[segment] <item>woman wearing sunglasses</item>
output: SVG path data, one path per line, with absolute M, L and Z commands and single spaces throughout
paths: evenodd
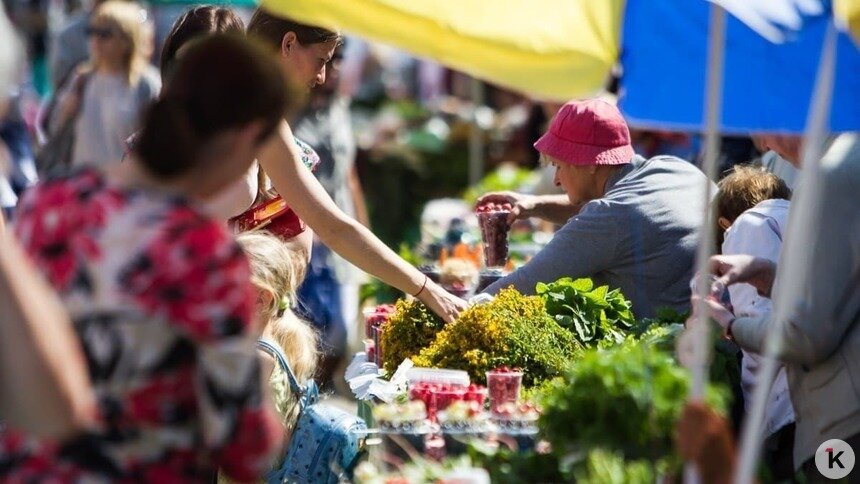
M 90 41 L 91 61 L 82 67 L 61 91 L 58 112 L 51 123 L 51 130 L 55 133 L 67 123 L 74 122 L 74 142 L 70 161 L 72 165 L 106 166 L 121 161 L 125 148 L 124 141 L 136 128 L 142 110 L 158 95 L 161 84 L 157 70 L 148 64 L 146 57 L 150 40 L 145 12 L 136 3 L 113 0 L 100 4 L 92 17 L 87 32 Z

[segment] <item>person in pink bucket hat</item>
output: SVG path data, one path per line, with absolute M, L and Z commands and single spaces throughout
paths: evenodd
M 670 156 L 658 156 L 647 160 L 635 154 L 626 122 L 615 105 L 601 99 L 568 102 L 556 114 L 549 129 L 534 145 L 544 160 L 556 168 L 554 182 L 567 194 L 539 196 L 508 192 L 490 193 L 481 198 L 478 203 L 509 203 L 514 206 L 508 222 L 535 217 L 563 225 L 548 245 L 524 266 L 489 286 L 484 292 L 494 294 L 504 287 L 513 286 L 525 294 L 534 294 L 536 283 L 554 281 L 563 277 L 591 277 L 598 284 L 620 289 L 633 304 L 636 317 L 654 317 L 657 308 L 668 307 L 683 311 L 689 310 L 690 282 L 699 229 L 703 225 L 705 175 L 688 161 Z

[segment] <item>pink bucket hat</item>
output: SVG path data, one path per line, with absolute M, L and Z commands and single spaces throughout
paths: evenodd
M 534 145 L 539 152 L 570 164 L 582 166 L 599 165 L 619 165 L 629 163 L 634 155 L 628 127 L 619 110 L 612 104 L 601 99 L 591 99 L 584 101 L 571 101 L 564 105 L 555 116 L 550 128 Z

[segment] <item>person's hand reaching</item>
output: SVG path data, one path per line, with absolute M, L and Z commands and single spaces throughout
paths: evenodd
M 449 293 L 436 283 L 428 280 L 424 290 L 419 293 L 417 298 L 447 323 L 454 321 L 468 306 L 466 301 Z
M 491 203 L 500 204 L 509 203 L 512 207 L 511 212 L 508 217 L 508 224 L 511 225 L 516 221 L 522 219 L 527 219 L 535 216 L 536 201 L 534 196 L 512 192 L 504 191 L 506 192 L 491 192 L 479 198 L 476 205 L 479 206 Z
M 714 284 L 721 284 L 724 288 L 737 283 L 747 283 L 755 287 L 761 296 L 770 297 L 776 273 L 776 264 L 771 260 L 745 255 L 716 255 L 709 260 L 709 270 L 718 277 Z

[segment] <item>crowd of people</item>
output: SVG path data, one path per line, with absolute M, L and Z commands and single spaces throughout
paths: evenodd
M 388 248 L 371 232 L 356 169 L 348 100 L 338 96 L 337 80 L 343 40 L 339 32 L 304 24 L 257 9 L 247 23 L 229 8 L 202 5 L 185 10 L 164 39 L 158 70 L 150 64 L 156 39 L 144 9 L 132 1 L 106 0 L 64 28 L 52 62 L 57 93 L 39 120 L 46 142 L 36 156 L 41 181 L 25 165 L 12 208 L 0 216 L 0 480 L 18 482 L 128 480 L 202 482 L 220 476 L 241 481 L 259 479 L 281 458 L 298 416 L 298 402 L 274 360 L 253 347 L 259 338 L 279 347 L 299 380 L 331 381 L 358 307 L 355 267 L 420 300 L 447 322 L 468 306 Z M 700 305 L 690 290 L 709 181 L 693 163 L 677 157 L 643 152 L 614 103 L 601 98 L 564 103 L 534 146 L 561 194 L 487 193 L 478 203 L 511 203 L 510 221 L 537 217 L 560 226 L 550 243 L 525 265 L 485 289 L 491 295 L 510 285 L 529 295 L 538 283 L 566 277 L 587 277 L 624 291 L 638 317 L 653 317 L 663 306 L 682 311 L 703 306 L 742 352 L 744 402 L 761 383 L 759 372 L 767 339 L 781 338 L 780 367 L 766 406 L 764 462 L 776 479 L 790 479 L 798 469 L 817 482 L 814 455 L 819 444 L 834 437 L 860 447 L 860 336 L 855 325 L 860 317 L 860 220 L 851 198 L 860 181 L 860 140 L 856 134 L 833 136 L 821 161 L 824 189 L 814 215 L 822 226 L 810 239 L 815 260 L 801 299 L 792 302 L 787 321 L 774 321 L 772 297 L 780 283 L 782 238 L 791 236 L 792 190 L 780 177 L 758 166 L 738 165 L 713 187 L 718 253 L 711 261 L 717 290 Z M 702 404 L 689 405 L 679 424 L 680 453 L 696 463 L 707 482 L 729 482 L 735 461 L 732 431 Z M 754 142 L 800 170 L 802 138 L 760 134 Z M 8 21 L 0 18 L 0 93 L 13 86 L 16 41 L 2 39 Z M 274 206 L 277 216 L 256 224 Z M 81 35 L 90 48 L 80 53 Z

